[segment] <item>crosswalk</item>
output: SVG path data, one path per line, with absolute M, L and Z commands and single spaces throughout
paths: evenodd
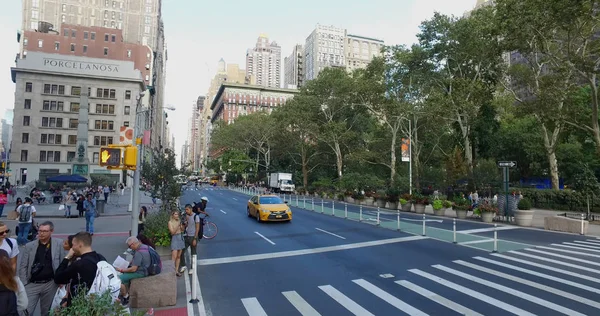
M 600 315 L 600 239 L 587 239 L 553 244 L 499 253 L 492 253 L 461 260 L 448 261 L 430 266 L 421 266 L 403 271 L 395 271 L 396 276 L 388 274 L 369 274 L 360 278 L 336 279 L 330 284 L 311 286 L 300 286 L 296 289 L 287 289 L 264 296 L 242 298 L 241 303 L 249 316 L 288 315 L 316 316 L 323 315 L 358 315 L 362 316 L 379 315 L 538 315 Z

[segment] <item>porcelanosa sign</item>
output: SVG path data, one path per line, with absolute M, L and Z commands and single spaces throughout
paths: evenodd
M 44 58 L 43 63 L 45 67 L 61 68 L 66 69 L 80 70 L 87 71 L 94 71 L 112 73 L 118 73 L 119 69 L 118 65 L 110 64 L 98 63 L 82 62 L 66 60 L 48 58 Z

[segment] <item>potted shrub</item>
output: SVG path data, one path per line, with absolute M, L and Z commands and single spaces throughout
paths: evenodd
M 360 204 L 366 206 L 373 206 L 374 202 L 374 194 L 372 191 L 366 190 L 364 196 L 364 197 Z
M 166 256 L 171 257 L 171 250 L 170 246 L 171 242 L 171 236 L 168 227 L 168 222 L 170 219 L 170 211 L 161 210 L 155 213 L 149 213 L 146 219 L 144 227 L 144 235 L 151 241 L 155 244 L 156 250 L 161 257 Z
M 443 204 L 444 212 L 445 215 L 445 211 L 452 208 L 452 202 L 448 200 L 443 200 Z
M 424 196 L 423 195 L 419 193 L 415 193 L 414 195 L 413 193 L 413 202 L 415 206 L 415 212 L 421 214 L 425 213 L 425 206 L 429 204 L 429 200 L 428 197 Z
M 400 199 L 400 203 L 401 205 L 402 211 L 409 212 L 411 211 L 412 207 L 412 195 L 410 194 L 403 194 Z
M 344 193 L 345 197 L 344 198 L 345 202 L 350 203 L 355 203 L 353 196 L 353 192 L 351 191 L 347 191 Z
M 456 217 L 460 219 L 464 219 L 467 217 L 467 213 L 469 210 L 471 206 L 469 200 L 466 199 L 461 197 L 457 197 L 454 201 L 452 205 L 452 209 L 456 212 Z
M 364 196 L 361 192 L 353 192 L 352 194 L 352 198 L 356 204 L 361 204 L 365 197 Z
M 445 215 L 445 211 L 444 204 L 442 200 L 437 199 L 433 201 L 432 205 L 434 213 L 437 216 L 443 216 Z
M 498 212 L 498 206 L 490 202 L 482 201 L 477 208 L 479 211 L 483 222 L 487 223 L 491 223 L 496 216 Z
M 390 209 L 397 210 L 398 208 L 399 194 L 400 193 L 398 189 L 394 188 L 388 188 L 387 193 L 386 191 L 387 208 Z
M 139 316 L 147 315 L 145 311 L 140 311 L 130 312 L 129 308 L 125 307 L 118 301 L 113 301 L 110 291 L 107 291 L 101 295 L 93 294 L 88 296 L 86 291 L 80 291 L 72 300 L 71 306 L 50 311 L 50 315 L 55 316 L 69 316 L 71 315 L 86 316 L 107 315 L 118 316 L 132 315 Z
M 377 207 L 384 208 L 386 205 L 386 192 L 382 190 L 378 190 L 375 194 L 374 196 L 375 200 L 375 206 Z
M 526 198 L 522 198 L 518 203 L 517 208 L 519 209 L 515 211 L 515 221 L 518 226 L 531 226 L 534 214 L 534 212 L 531 208 L 531 201 Z

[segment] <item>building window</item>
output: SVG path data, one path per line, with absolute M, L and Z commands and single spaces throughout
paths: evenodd
M 95 123 L 95 129 L 100 130 L 114 130 L 114 121 L 110 120 L 96 120 Z
M 104 13 L 104 18 L 107 19 L 108 17 L 108 10 L 105 10 Z
M 66 12 L 67 10 L 67 5 L 66 4 L 62 4 L 62 12 Z
M 104 56 L 107 56 L 108 54 L 108 48 L 104 48 Z
M 38 40 L 38 47 L 41 48 L 43 47 L 43 40 Z
M 115 21 L 111 21 L 111 28 L 115 28 L 116 26 Z
M 65 93 L 65 86 L 63 85 L 58 85 L 44 84 L 44 89 L 43 93 L 46 94 L 53 94 L 64 95 Z
M 76 86 L 72 86 L 71 89 L 71 95 L 77 96 L 81 95 L 81 87 Z
M 76 153 L 72 151 L 68 151 L 67 154 L 67 162 L 71 162 L 75 160 L 76 154 Z
M 35 10 L 33 10 L 32 13 L 32 19 L 38 19 L 39 15 L 39 11 Z
M 124 121 L 123 124 L 123 126 L 128 127 L 129 127 L 129 121 Z
M 103 27 L 107 27 L 108 25 L 108 21 L 107 20 L 103 20 Z
M 76 30 L 72 30 L 71 33 L 71 37 L 76 37 Z
M 114 42 L 116 42 L 116 35 L 113 34 L 111 37 L 111 41 Z
M 23 43 L 23 44 L 26 48 L 28 44 L 28 39 L 26 38 L 24 38 Z
M 39 6 L 39 0 L 32 0 L 32 7 L 34 8 L 38 8 Z
M 131 110 L 130 106 L 125 106 L 124 109 L 124 115 L 130 115 L 130 108 Z
M 88 46 L 87 45 L 83 45 L 83 49 L 82 47 L 83 51 L 83 53 L 87 53 Z
M 71 102 L 70 105 L 70 112 L 79 112 L 80 107 L 80 103 Z
M 25 87 L 25 92 L 32 92 L 32 83 L 30 82 L 26 82 Z
M 84 40 L 87 40 L 89 36 L 89 33 L 86 31 L 84 31 L 83 35 L 84 33 Z
M 64 35 L 65 37 L 69 35 L 70 31 L 69 29 L 64 29 L 63 33 L 63 37 Z
M 40 162 L 60 162 L 60 151 L 40 151 Z
M 62 142 L 62 135 L 58 134 L 41 134 L 40 144 L 61 144 Z
M 113 137 L 107 136 L 94 136 L 94 146 L 105 146 L 113 144 Z
M 90 37 L 91 40 L 95 40 L 96 36 L 96 33 L 95 32 L 91 32 Z
M 108 42 L 109 40 L 109 34 L 105 34 L 104 41 Z
M 60 101 L 54 101 L 44 100 L 43 102 L 43 106 L 42 110 L 47 111 L 60 111 L 60 112 L 64 111 L 64 102 Z
M 30 116 L 24 116 L 23 119 L 23 126 L 30 126 Z
M 116 13 L 117 12 L 113 11 L 111 13 L 111 18 L 114 20 L 116 17 Z
M 144 28 L 145 34 L 149 34 L 150 32 L 150 26 L 148 25 L 147 24 Z
M 28 151 L 26 150 L 21 150 L 21 157 L 20 157 L 22 162 L 24 162 L 28 160 Z
M 146 13 L 151 13 L 152 11 L 152 7 L 150 6 L 146 6 Z
M 24 109 L 31 109 L 31 99 L 25 99 L 24 102 Z
M 42 127 L 58 127 L 62 128 L 62 118 L 46 117 L 42 117 Z
M 152 20 L 150 16 L 145 16 L 145 24 L 151 24 Z
M 107 89 L 97 88 L 97 90 L 96 97 L 99 98 L 112 99 L 116 99 L 116 90 L 114 89 Z
M 66 17 L 67 16 L 63 15 L 61 17 L 61 22 L 65 23 L 66 21 Z
M 60 48 L 60 44 L 59 42 L 55 42 L 54 48 L 57 52 Z M 72 48 L 74 47 L 74 44 L 71 44 Z
M 77 135 L 68 135 L 68 143 L 69 145 L 73 145 L 77 143 Z
M 112 7 L 115 8 L 116 8 L 116 1 L 112 1 Z
M 98 152 L 94 152 L 93 155 L 93 157 L 92 162 L 94 163 L 98 163 L 99 159 L 99 154 Z
M 131 50 L 127 50 L 127 58 L 131 58 L 131 54 L 132 54 Z
M 75 44 L 71 44 L 70 46 L 70 50 L 71 52 L 75 52 Z
M 29 141 L 29 133 L 22 133 L 22 143 L 28 143 Z
M 131 92 L 130 90 L 126 90 L 125 93 L 125 100 L 130 100 L 131 98 Z
M 119 14 L 119 19 L 120 21 L 123 20 L 123 14 L 121 11 Z
M 98 114 L 111 114 L 111 115 L 115 114 L 114 112 L 115 106 L 111 104 L 112 105 L 104 104 L 96 104 L 95 113 Z

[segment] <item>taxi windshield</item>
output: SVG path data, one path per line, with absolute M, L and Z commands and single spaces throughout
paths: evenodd
M 262 204 L 283 204 L 282 200 L 278 197 L 274 196 L 275 197 L 260 197 L 259 203 Z

